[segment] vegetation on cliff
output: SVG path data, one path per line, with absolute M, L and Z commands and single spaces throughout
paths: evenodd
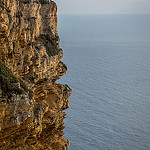
M 0 87 L 2 91 L 4 96 L 6 96 L 6 95 L 10 98 L 14 92 L 16 94 L 21 94 L 23 92 L 19 87 L 15 86 L 15 83 L 19 82 L 16 76 L 14 76 L 12 72 L 11 73 L 10 69 L 7 68 L 5 64 L 0 61 Z
M 12 96 L 12 94 L 22 94 L 25 90 L 25 92 L 29 92 L 31 96 L 32 91 L 30 90 L 28 90 L 27 86 L 25 84 L 21 79 L 19 79 L 14 75 L 13 74 L 9 68 L 1 61 L 0 62 L 0 88 L 2 91 L 3 96 L 8 96 L 8 98 L 11 98 Z
M 57 55 L 59 51 L 56 44 L 54 40 L 52 40 L 52 38 L 47 34 L 48 35 L 44 34 L 42 34 L 37 38 L 37 42 L 38 41 L 42 44 L 44 45 L 42 46 L 45 46 L 47 54 L 50 56 L 52 56 Z

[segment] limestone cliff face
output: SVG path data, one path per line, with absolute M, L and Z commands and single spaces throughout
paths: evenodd
M 71 89 L 66 85 L 57 84 L 54 82 L 67 72 L 67 68 L 61 60 L 63 53 L 59 46 L 59 39 L 57 31 L 57 7 L 54 1 L 50 2 L 46 0 L 0 0 L 0 149 L 5 150 L 64 150 L 68 149 L 69 144 L 68 140 L 63 139 L 63 120 L 66 114 L 62 111 L 69 107 L 69 97 L 71 94 Z

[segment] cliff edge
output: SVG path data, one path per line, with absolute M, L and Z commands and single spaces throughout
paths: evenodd
M 67 72 L 67 66 L 60 60 L 63 56 L 63 52 L 59 45 L 59 39 L 57 31 L 57 6 L 54 1 L 42 0 L 0 0 L 0 149 L 3 150 L 67 150 L 69 146 L 69 140 L 63 139 L 64 131 L 63 120 L 66 114 L 62 111 L 69 107 L 69 97 L 72 91 L 67 85 L 62 85 L 54 82 Z

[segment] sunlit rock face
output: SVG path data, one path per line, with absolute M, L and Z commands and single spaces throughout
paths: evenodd
M 66 114 L 62 110 L 69 108 L 69 97 L 72 91 L 67 85 L 56 84 L 55 81 L 67 72 L 67 66 L 60 60 L 63 56 L 63 52 L 59 45 L 59 39 L 57 31 L 57 7 L 54 1 L 50 2 L 46 0 L 0 0 L 0 149 L 5 150 L 67 150 L 69 146 L 69 140 L 63 138 L 64 131 L 63 120 Z

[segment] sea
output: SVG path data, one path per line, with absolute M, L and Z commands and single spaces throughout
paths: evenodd
M 62 76 L 58 83 L 67 84 L 72 88 L 72 94 L 70 98 L 70 108 L 66 110 L 67 118 L 64 120 L 66 128 L 64 130 L 65 133 L 64 138 L 71 140 L 69 150 L 150 150 L 150 15 L 144 14 L 128 15 L 58 15 L 58 32 L 61 40 L 60 45 L 64 52 L 64 56 L 62 60 L 68 67 L 68 71 L 66 75 Z

